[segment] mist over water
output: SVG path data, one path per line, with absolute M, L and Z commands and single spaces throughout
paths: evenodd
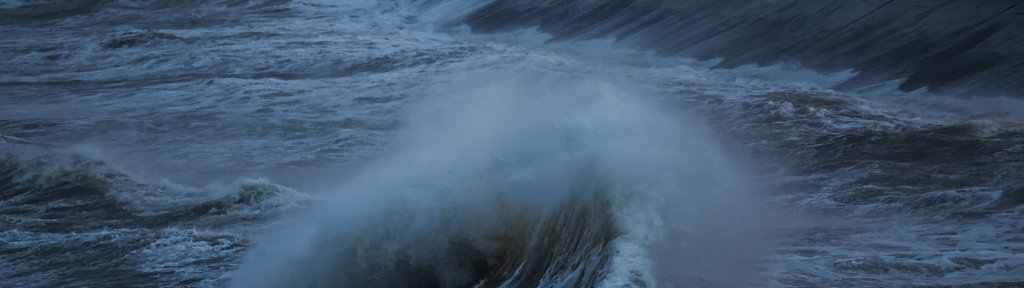
M 880 1 L 829 3 L 706 1 L 313 1 L 155 1 L 6 1 L 0 7 L 0 119 L 0 287 L 1019 287 L 1024 276 L 1024 126 L 1020 101 L 1019 5 L 1011 1 L 918 3 Z

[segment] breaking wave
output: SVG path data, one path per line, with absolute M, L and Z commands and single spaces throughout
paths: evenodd
M 740 183 L 725 157 L 698 127 L 647 104 L 636 93 L 609 82 L 503 75 L 488 77 L 484 84 L 457 84 L 438 93 L 457 91 L 425 103 L 409 120 L 406 128 L 397 138 L 394 151 L 357 175 L 311 213 L 284 222 L 280 231 L 259 241 L 233 279 L 235 287 L 652 287 L 669 280 L 663 275 L 687 275 L 687 265 L 675 266 L 657 262 L 708 247 L 697 240 L 715 233 L 708 229 L 716 215 L 732 214 L 729 199 L 737 194 Z

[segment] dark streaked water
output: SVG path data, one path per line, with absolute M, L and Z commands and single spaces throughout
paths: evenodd
M 847 3 L 700 1 L 295 1 L 13 1 L 0 4 L 0 177 L 0 287 L 881 287 L 1015 287 L 1024 285 L 1024 103 L 1020 102 L 1020 8 L 1013 1 L 910 3 L 879 1 Z
M 933 89 L 951 88 L 958 93 L 969 95 L 978 93 L 1019 95 L 1024 87 L 1021 67 L 1024 63 L 1019 30 L 1024 26 L 1024 8 L 1019 1 L 888 1 L 825 2 L 675 1 L 494 1 L 468 15 L 465 20 L 475 31 L 488 32 L 535 26 L 559 39 L 610 37 L 667 55 L 682 55 L 706 59 L 722 57 L 721 67 L 734 67 L 751 63 L 769 65 L 782 62 L 797 63 L 819 71 L 830 72 L 854 69 L 862 73 L 836 86 L 843 89 L 854 89 L 888 80 L 903 79 L 899 87 L 904 92 L 927 87 Z

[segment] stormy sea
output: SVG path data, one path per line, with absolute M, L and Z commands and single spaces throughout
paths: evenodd
M 1024 1 L 993 1 L 479 0 L 0 0 L 0 287 L 800 287 L 1024 287 L 1024 16 Z

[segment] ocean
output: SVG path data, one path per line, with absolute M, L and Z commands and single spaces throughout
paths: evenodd
M 860 2 L 596 0 L 182 0 L 13 0 L 0 2 L 0 264 L 1 287 L 1024 287 L 1024 35 L 1024 7 L 1013 1 Z

